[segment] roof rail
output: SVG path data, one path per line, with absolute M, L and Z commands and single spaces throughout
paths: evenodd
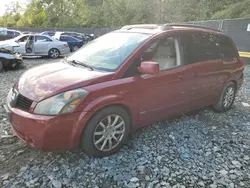
M 170 27 L 183 27 L 198 28 L 205 29 L 219 32 L 223 32 L 221 30 L 217 29 L 210 28 L 208 27 L 195 25 L 187 24 L 164 24 L 163 29 L 164 30 L 170 29 Z
M 154 24 L 138 24 L 134 25 L 127 25 L 122 27 L 121 30 L 125 30 L 136 29 L 161 29 L 162 27 L 162 25 Z

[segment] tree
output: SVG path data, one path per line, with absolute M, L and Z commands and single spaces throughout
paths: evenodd
M 250 4 L 250 0 L 219 0 L 153 0 L 29 0 L 29 4 L 25 10 L 17 3 L 12 3 L 7 9 L 5 14 L 0 19 L 0 26 L 9 27 L 53 27 L 60 28 L 89 27 L 117 27 L 129 24 L 152 23 L 184 22 L 202 20 L 217 19 L 249 17 L 250 15 L 248 8 Z

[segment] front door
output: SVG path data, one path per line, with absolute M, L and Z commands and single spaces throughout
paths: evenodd
M 150 75 L 146 74 L 142 75 L 136 77 L 137 97 L 137 102 L 140 125 L 150 124 L 167 118 L 167 117 L 180 114 L 187 110 L 187 105 L 190 99 L 193 95 L 192 91 L 189 86 L 191 85 L 194 80 L 193 78 L 182 65 L 181 54 L 178 37 L 166 37 L 156 42 L 152 42 L 152 45 L 146 50 L 142 56 L 142 61 L 153 61 L 159 63 L 160 68 L 160 72 L 154 75 Z
M 16 41 L 15 41 L 18 45 L 14 47 L 14 51 L 22 54 L 26 54 L 26 44 L 30 36 L 28 35 L 26 35 L 20 38 Z

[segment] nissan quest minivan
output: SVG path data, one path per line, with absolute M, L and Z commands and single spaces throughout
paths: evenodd
M 234 102 L 235 96 L 243 82 L 244 63 L 240 58 L 234 42 L 220 31 L 191 25 L 132 25 L 125 26 L 119 30 L 104 35 L 92 41 L 68 57 L 57 62 L 38 66 L 27 71 L 20 77 L 8 94 L 5 109 L 12 127 L 17 136 L 28 145 L 47 151 L 59 149 L 72 149 L 80 146 L 88 155 L 99 157 L 110 155 L 118 151 L 127 140 L 129 135 L 136 129 L 174 116 L 208 106 L 212 106 L 217 111 L 224 112 L 230 109 Z

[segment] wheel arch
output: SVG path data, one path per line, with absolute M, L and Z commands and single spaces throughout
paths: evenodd
M 52 49 L 55 49 L 59 51 L 59 56 L 61 54 L 60 50 L 56 47 L 52 46 L 54 47 L 51 47 L 48 51 L 48 55 L 50 55 L 49 51 L 50 52 Z
M 97 109 L 88 119 L 85 124 L 81 126 L 80 130 L 78 129 L 80 134 L 76 137 L 78 137 L 76 145 L 77 143 L 78 147 L 81 143 L 81 136 L 84 132 L 87 126 L 87 125 L 96 114 L 101 111 L 107 108 L 112 107 L 117 107 L 121 108 L 126 111 L 129 116 L 130 120 L 130 128 L 129 135 L 131 135 L 133 131 L 132 132 L 133 127 L 133 125 L 132 127 L 134 120 L 133 121 L 133 117 L 134 119 L 133 114 L 131 110 L 127 105 L 120 103 L 113 103 L 115 104 L 111 104 L 103 106 Z
M 121 103 L 113 103 L 115 104 L 111 104 L 103 106 L 97 109 L 91 116 L 87 121 L 86 124 L 94 117 L 94 115 L 103 110 L 107 108 L 114 107 L 116 107 L 124 109 L 126 111 L 130 118 L 130 130 L 132 127 L 133 121 L 133 117 L 131 109 L 126 105 Z M 84 126 L 84 128 L 82 130 L 83 132 L 86 126 Z

